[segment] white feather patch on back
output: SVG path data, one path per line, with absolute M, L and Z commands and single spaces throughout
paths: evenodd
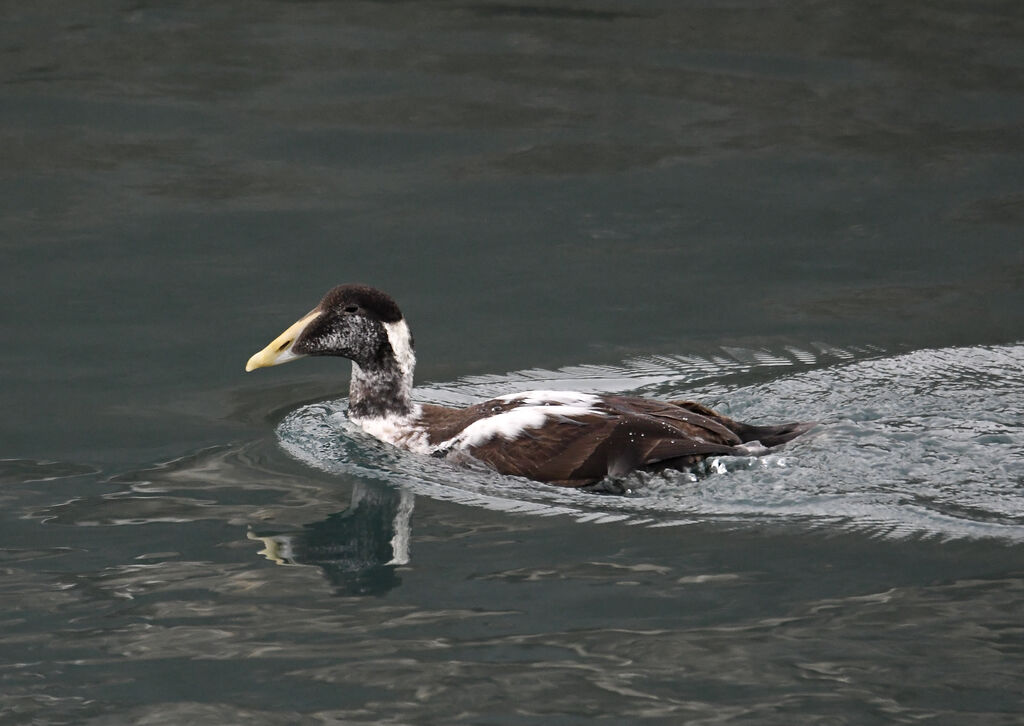
M 601 399 L 597 395 L 568 390 L 533 390 L 499 396 L 496 400 L 501 400 L 506 402 L 521 401 L 528 406 L 542 406 L 560 404 L 560 405 L 593 407 Z
M 412 339 L 407 323 L 403 319 L 393 323 L 383 323 L 386 332 L 400 370 L 403 376 L 411 377 L 415 364 L 415 356 L 413 348 Z
M 452 448 L 472 448 L 483 444 L 497 437 L 510 441 L 519 437 L 527 430 L 543 427 L 551 418 L 572 418 L 593 415 L 605 415 L 590 405 L 568 405 L 556 403 L 525 405 L 475 421 L 450 439 L 437 445 L 436 450 Z

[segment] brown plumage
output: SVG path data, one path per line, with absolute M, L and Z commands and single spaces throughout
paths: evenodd
M 563 486 L 585 486 L 638 469 L 684 468 L 712 455 L 756 455 L 788 441 L 807 430 L 812 424 L 792 423 L 775 426 L 754 426 L 735 421 L 693 401 L 663 401 L 627 396 L 587 394 L 568 391 L 531 391 L 503 396 L 461 409 L 411 402 L 414 359 L 411 334 L 395 302 L 382 292 L 363 286 L 347 285 L 332 289 L 317 307 L 248 361 L 247 370 L 276 364 L 306 355 L 337 355 L 353 360 L 349 417 L 373 436 L 402 448 L 458 462 L 477 461 L 503 474 L 515 475 Z
M 811 425 L 795 423 L 778 426 L 756 427 L 734 421 L 698 403 L 690 401 L 663 401 L 625 396 L 598 396 L 593 414 L 568 417 L 551 417 L 540 427 L 524 430 L 522 435 L 510 440 L 496 435 L 479 445 L 466 447 L 462 453 L 486 464 L 500 473 L 521 476 L 562 486 L 578 487 L 593 484 L 607 477 L 621 476 L 637 469 L 652 470 L 692 466 L 710 455 L 750 455 L 781 444 L 806 431 Z M 461 409 L 424 404 L 421 419 L 432 446 L 440 446 L 474 422 L 517 407 L 504 402 L 489 401 Z M 459 450 L 439 448 L 434 455 L 458 459 Z M 742 445 L 758 442 L 762 448 Z

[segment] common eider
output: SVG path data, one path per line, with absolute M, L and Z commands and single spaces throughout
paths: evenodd
M 346 284 L 331 289 L 315 308 L 248 360 L 245 371 L 281 364 L 305 356 L 339 356 L 352 360 L 348 416 L 367 433 L 398 448 L 464 463 L 479 461 L 502 474 L 515 475 L 560 486 L 581 487 L 639 469 L 652 470 L 687 467 L 711 455 L 755 455 L 786 442 L 807 430 L 811 424 L 791 423 L 774 426 L 755 426 L 735 421 L 693 401 L 661 401 L 637 397 L 554 390 L 537 390 L 508 394 L 463 408 L 415 403 L 411 397 L 415 360 L 412 335 L 398 306 L 389 295 L 366 285 Z

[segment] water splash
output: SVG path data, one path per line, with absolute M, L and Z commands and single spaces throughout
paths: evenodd
M 575 366 L 556 371 L 530 370 L 502 376 L 481 376 L 418 388 L 418 399 L 455 406 L 534 387 L 692 397 L 748 421 L 817 420 L 821 425 L 780 452 L 757 458 L 717 457 L 692 471 L 632 475 L 622 482 L 623 496 L 608 497 L 533 483 L 488 472 L 456 468 L 448 463 L 402 452 L 375 441 L 347 421 L 345 401 L 329 401 L 301 407 L 279 424 L 280 445 L 297 459 L 326 472 L 352 473 L 388 481 L 426 496 L 495 509 L 541 515 L 568 515 L 588 523 L 614 521 L 653 526 L 677 525 L 710 520 L 736 525 L 800 522 L 812 527 L 862 530 L 876 536 L 992 537 L 1024 540 L 1024 344 L 1010 346 L 939 349 L 887 356 L 870 349 L 845 350 L 818 344 L 812 351 L 790 348 L 780 351 L 728 349 L 711 356 L 647 357 L 612 366 Z

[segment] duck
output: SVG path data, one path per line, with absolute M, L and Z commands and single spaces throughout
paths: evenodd
M 414 340 L 400 307 L 390 295 L 365 284 L 343 284 L 330 289 L 315 307 L 248 360 L 245 371 L 274 366 L 309 356 L 332 356 L 350 359 L 352 365 L 347 414 L 350 420 L 370 436 L 400 449 L 465 465 L 484 466 L 499 473 L 563 487 L 590 487 L 641 470 L 687 469 L 711 456 L 757 456 L 779 447 L 808 430 L 814 424 L 801 422 L 762 426 L 738 422 L 693 400 L 660 400 L 636 396 L 560 390 L 532 390 L 507 394 L 461 408 L 413 401 Z

